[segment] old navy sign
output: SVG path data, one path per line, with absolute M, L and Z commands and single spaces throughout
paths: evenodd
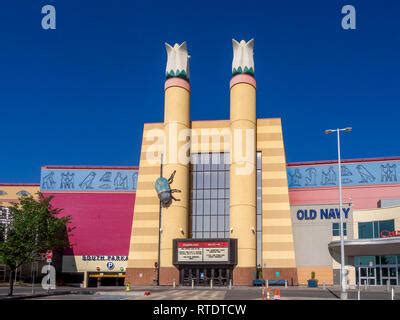
M 325 220 L 340 219 L 340 211 L 338 207 L 334 207 L 336 208 L 330 208 L 308 209 L 298 209 L 296 213 L 296 216 L 298 220 L 317 220 L 315 219 Z M 343 218 L 348 219 L 351 208 L 349 207 L 342 207 L 342 210 Z

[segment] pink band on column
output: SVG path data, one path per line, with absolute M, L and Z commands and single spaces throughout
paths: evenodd
M 235 75 L 230 81 L 230 88 L 239 83 L 246 83 L 252 85 L 255 89 L 256 87 L 256 80 L 251 76 L 247 74 L 237 74 L 239 75 Z
M 171 78 L 170 78 L 165 81 L 165 90 L 171 87 L 180 87 L 185 89 L 190 92 L 190 84 L 188 81 L 181 78 L 175 77 Z

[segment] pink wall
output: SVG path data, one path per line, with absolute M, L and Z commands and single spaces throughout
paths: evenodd
M 135 197 L 135 193 L 49 193 L 43 192 L 44 195 L 54 195 L 52 202 L 53 207 L 64 209 L 61 214 L 73 216 L 71 226 L 77 227 L 71 232 L 70 241 L 73 246 L 73 252 L 67 250 L 64 254 L 85 255 L 128 255 Z
M 366 209 L 377 208 L 378 201 L 382 199 L 400 199 L 400 185 L 371 185 L 369 186 L 353 186 L 343 187 L 343 202 L 353 202 L 353 209 Z M 339 201 L 338 187 L 329 187 L 325 188 L 296 188 L 289 189 L 290 205 L 313 204 L 331 204 L 338 203 Z

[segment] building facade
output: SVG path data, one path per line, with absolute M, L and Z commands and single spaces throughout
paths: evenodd
M 253 279 L 260 277 L 269 280 L 284 280 L 293 285 L 305 285 L 313 272 L 322 284 L 339 284 L 339 256 L 340 214 L 344 215 L 345 249 L 348 284 L 368 283 L 373 284 L 399 283 L 399 240 L 400 192 L 398 158 L 362 159 L 344 161 L 342 166 L 343 198 L 344 204 L 340 212 L 339 204 L 337 164 L 333 161 L 286 164 L 281 119 L 256 119 L 256 81 L 254 76 L 253 41 L 233 42 L 232 77 L 230 81 L 230 120 L 190 121 L 190 84 L 186 64 L 171 67 L 176 63 L 174 53 L 184 59 L 187 55 L 186 44 L 169 46 L 165 88 L 164 123 L 144 124 L 139 171 L 137 197 L 127 270 L 127 282 L 139 285 L 159 284 L 168 285 L 175 283 L 203 285 L 212 282 L 220 284 L 251 285 Z M 154 189 L 154 182 L 161 176 L 172 177 L 170 185 L 179 192 L 167 207 L 161 206 Z M 186 131 L 191 134 L 171 134 Z
M 218 121 L 190 121 L 190 85 L 188 77 L 173 76 L 169 69 L 171 64 L 175 63 L 174 56 L 169 53 L 166 73 L 164 123 L 145 124 L 143 135 L 139 171 L 137 195 L 127 271 L 127 282 L 141 285 L 183 283 L 188 279 L 194 279 L 197 283 L 208 282 L 211 278 L 224 283 L 231 282 L 238 285 L 251 284 L 258 270 L 263 272 L 265 278 L 278 273 L 293 284 L 298 284 L 290 207 L 281 119 L 256 119 L 256 81 L 254 77 L 253 40 L 237 42 L 233 41 L 234 56 L 230 86 L 230 119 Z M 154 183 L 161 172 L 167 177 L 173 175 L 172 187 L 179 190 L 179 201 L 174 201 L 167 207 L 161 207 L 154 190 Z M 174 48 L 179 56 L 187 57 L 186 45 L 175 44 Z M 171 70 L 180 70 L 179 64 Z M 222 244 L 226 250 L 217 248 Z M 213 259 L 208 253 L 214 251 Z M 188 240 L 193 247 L 188 247 Z
M 375 285 L 400 285 L 400 157 L 344 160 L 342 164 L 343 206 L 339 207 L 338 170 L 337 161 L 322 161 L 287 163 L 281 118 L 256 119 L 256 80 L 254 74 L 253 41 L 233 41 L 232 78 L 228 79 L 230 94 L 230 120 L 193 121 L 190 117 L 191 88 L 186 43 L 165 46 L 168 54 L 164 92 L 164 123 L 144 123 L 139 167 L 64 166 L 43 166 L 39 185 L 22 185 L 0 184 L 0 223 L 6 223 L 10 204 L 17 202 L 19 197 L 40 191 L 45 195 L 54 197 L 52 204 L 71 217 L 73 230 L 69 236 L 70 247 L 63 252 L 58 271 L 66 282 L 80 282 L 85 286 L 128 283 L 132 285 L 211 285 L 252 285 L 254 279 L 286 281 L 290 285 L 306 285 L 313 272 L 321 284 L 340 284 L 340 215 L 344 217 L 345 259 L 348 285 L 364 284 Z
M 346 267 L 348 274 L 348 284 L 390 285 L 400 285 L 400 244 L 397 230 L 400 230 L 400 188 L 399 171 L 400 157 L 391 158 L 361 159 L 346 160 L 342 162 L 343 204 Z M 330 161 L 319 161 L 315 162 L 292 163 L 288 164 L 289 191 L 296 248 L 296 261 L 300 284 L 305 284 L 313 270 L 319 280 L 328 284 L 339 284 L 340 254 L 339 242 L 340 238 L 340 221 L 338 201 L 338 172 L 337 163 Z
M 133 210 L 137 180 L 137 167 L 73 166 L 44 166 L 41 170 L 41 178 L 40 191 L 46 196 L 53 196 L 52 206 L 62 209 L 61 215 L 71 215 L 71 231 L 69 235 L 69 248 L 63 252 L 58 270 L 62 279 L 66 283 L 81 283 L 85 286 L 110 285 L 123 285 L 128 257 L 129 240 L 133 216 Z

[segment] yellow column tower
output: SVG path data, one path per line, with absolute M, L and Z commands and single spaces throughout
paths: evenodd
M 175 171 L 175 175 L 171 184 L 171 189 L 177 189 L 182 192 L 173 194 L 179 201 L 173 200 L 169 207 L 162 208 L 161 221 L 160 262 L 160 285 L 167 285 L 172 284 L 174 280 L 179 283 L 179 271 L 173 264 L 173 239 L 188 237 L 189 193 L 189 174 L 190 118 L 190 86 L 188 78 L 188 57 L 186 44 L 184 41 L 181 45 L 176 44 L 172 47 L 166 43 L 168 57 L 166 73 L 167 77 L 165 84 L 164 129 L 164 133 L 163 176 L 167 178 Z
M 233 76 L 230 82 L 230 117 L 231 141 L 230 196 L 230 226 L 231 230 L 230 237 L 238 239 L 238 263 L 233 272 L 233 284 L 238 285 L 251 285 L 256 269 L 256 82 L 254 78 L 253 45 L 255 41 L 251 40 L 249 42 L 233 40 L 233 48 L 234 54 L 232 70 Z

